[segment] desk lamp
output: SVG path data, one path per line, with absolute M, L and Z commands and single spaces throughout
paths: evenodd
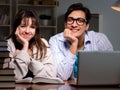
M 118 0 L 110 7 L 114 10 L 120 11 L 120 0 Z

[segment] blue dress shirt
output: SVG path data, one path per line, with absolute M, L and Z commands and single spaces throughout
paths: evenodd
M 78 53 L 76 53 L 76 58 L 74 66 L 73 70 L 74 68 L 73 72 L 74 70 L 74 77 L 77 78 L 78 66 Z
M 70 43 L 64 38 L 63 33 L 60 33 L 56 35 L 51 37 L 49 41 L 50 47 L 53 54 L 54 54 L 53 59 L 57 69 L 57 73 L 58 77 L 62 78 L 64 80 L 68 80 L 69 78 L 73 78 L 74 73 L 73 72 L 74 65 L 76 57 L 76 55 L 72 54 L 69 49 L 70 47 Z M 113 47 L 111 43 L 108 38 L 107 38 L 105 34 L 97 32 L 91 31 L 87 31 L 85 35 L 84 47 L 84 51 L 113 51 Z

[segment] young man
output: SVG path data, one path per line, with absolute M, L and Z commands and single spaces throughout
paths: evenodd
M 77 55 L 76 57 L 77 52 L 84 51 L 113 51 L 113 49 L 112 45 L 108 39 L 104 34 L 92 31 L 88 31 L 89 27 L 89 22 L 91 18 L 91 14 L 89 9 L 81 4 L 82 3 L 75 3 L 70 6 L 65 14 L 64 18 L 65 22 L 65 27 L 64 32 L 63 32 L 52 37 L 50 39 L 49 43 L 52 51 L 54 55 L 54 61 L 56 65 L 57 69 L 58 77 L 62 78 L 63 80 L 67 80 L 71 78 L 72 76 L 76 77 L 77 73 L 77 65 L 76 67 L 77 59 Z

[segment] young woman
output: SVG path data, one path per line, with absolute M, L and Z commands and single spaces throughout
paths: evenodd
M 52 77 L 56 77 L 56 69 L 53 64 L 52 57 L 52 55 L 48 44 L 46 40 L 40 36 L 39 27 L 39 19 L 35 12 L 28 10 L 21 10 L 16 14 L 14 23 L 13 28 L 13 30 L 11 34 L 8 38 L 8 49 L 10 52 L 10 56 L 12 59 L 12 61 L 10 63 L 10 67 L 16 68 L 15 69 L 15 76 L 16 80 L 22 79 L 28 77 L 32 77 L 41 76 L 50 78 Z

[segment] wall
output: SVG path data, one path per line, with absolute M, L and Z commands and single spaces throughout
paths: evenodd
M 62 23 L 63 21 L 63 19 L 60 19 L 66 11 L 70 4 L 77 2 L 81 2 L 88 7 L 91 11 L 91 13 L 96 13 L 100 14 L 101 18 L 100 19 L 100 25 L 99 32 L 105 33 L 108 37 L 112 44 L 114 48 L 114 50 L 120 50 L 120 39 L 119 41 L 120 35 L 120 22 L 119 24 L 120 18 L 120 12 L 112 10 L 111 7 L 111 5 L 117 0 L 57 0 L 59 1 L 58 12 L 57 10 L 58 18 L 58 32 L 64 31 L 62 30 L 65 29 L 61 26 L 65 24 L 63 23 L 61 25 L 61 21 Z

